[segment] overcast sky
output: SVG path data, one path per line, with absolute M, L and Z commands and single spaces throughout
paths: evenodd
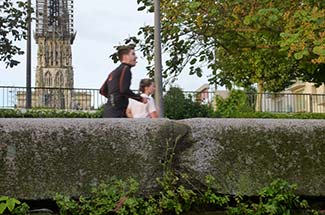
M 114 51 L 113 46 L 123 42 L 123 40 L 129 36 L 135 35 L 140 27 L 146 24 L 153 24 L 153 14 L 147 14 L 144 12 L 137 12 L 137 0 L 93 0 L 89 1 L 83 0 L 74 1 L 74 30 L 78 33 L 72 47 L 74 74 L 74 87 L 81 88 L 99 88 L 101 84 L 105 79 L 110 71 L 117 67 L 109 57 Z M 25 55 L 18 58 L 21 62 L 18 66 L 12 69 L 6 69 L 4 64 L 0 62 L 0 86 L 25 86 L 25 66 Z M 207 77 L 198 78 L 195 76 L 190 76 L 184 73 L 176 83 L 185 90 L 195 90 L 207 82 Z M 132 69 L 133 76 L 131 88 L 137 90 L 140 79 L 146 77 L 146 61 L 142 57 L 141 52 L 136 53 L 139 57 L 137 66 Z M 36 56 L 37 48 L 34 38 L 32 41 L 32 86 L 35 86 Z M 20 44 L 25 49 L 25 41 Z M 33 28 L 35 27 L 35 23 L 33 23 Z

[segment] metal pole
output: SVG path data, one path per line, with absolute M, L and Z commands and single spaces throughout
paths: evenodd
M 31 108 L 32 99 L 31 86 L 31 14 L 30 10 L 31 6 L 31 0 L 28 0 L 28 8 L 27 27 L 27 45 L 26 64 L 26 108 L 29 109 Z
M 161 33 L 160 12 L 160 0 L 154 0 L 154 23 L 155 27 L 154 32 L 155 60 L 155 83 L 156 87 L 155 96 L 156 103 L 159 110 L 159 116 L 160 118 L 164 116 L 163 98 L 162 91 L 162 67 L 161 46 Z

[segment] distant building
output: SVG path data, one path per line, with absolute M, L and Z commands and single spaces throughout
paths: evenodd
M 204 84 L 195 91 L 196 93 L 196 101 L 200 102 L 202 104 L 207 104 L 211 106 L 215 109 L 216 109 L 216 101 L 215 97 L 218 96 L 223 97 L 221 98 L 226 99 L 229 95 L 229 91 L 225 90 L 220 90 L 216 91 L 213 89 L 210 88 L 212 87 L 208 84 Z
M 297 82 L 285 90 L 279 93 L 263 93 L 261 97 L 261 112 L 304 112 L 325 113 L 325 86 L 324 84 L 318 87 L 315 86 L 315 84 L 306 82 Z M 196 90 L 197 93 L 196 97 L 199 102 L 211 104 L 216 109 L 215 96 L 219 96 L 224 99 L 228 98 L 230 91 L 224 90 L 213 92 L 207 83 Z M 249 102 L 256 105 L 256 95 L 250 94 L 248 96 Z
M 195 91 L 196 93 L 196 100 L 199 102 L 206 104 L 210 103 L 210 97 L 209 93 L 210 89 L 210 85 L 209 84 L 205 84 L 203 85 Z
M 263 93 L 261 102 L 262 112 L 304 112 L 325 113 L 325 88 L 324 84 L 318 87 L 315 86 L 315 84 L 307 82 L 299 82 L 299 81 L 289 87 L 284 91 L 277 93 Z
M 325 84 L 320 85 L 322 86 L 316 87 L 314 83 L 304 82 L 297 82 L 288 88 L 286 91 L 287 92 L 291 93 L 296 94 L 296 101 L 294 105 L 291 106 L 300 112 L 308 112 L 325 113 Z
M 56 108 L 61 109 L 71 109 L 78 106 L 81 109 L 90 109 L 91 95 L 86 93 L 78 92 L 73 91 L 74 74 L 72 64 L 72 58 L 71 45 L 74 43 L 75 35 L 73 28 L 73 0 L 36 0 L 36 30 L 34 35 L 36 42 L 38 45 L 36 74 L 36 88 L 32 94 L 32 107 Z M 17 107 L 25 107 L 25 92 L 17 92 L 17 98 L 18 102 Z

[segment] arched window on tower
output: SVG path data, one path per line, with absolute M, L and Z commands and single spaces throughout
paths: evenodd
M 58 51 L 55 51 L 55 65 L 58 66 L 59 64 L 59 60 L 58 62 L 59 58 L 58 60 L 59 55 L 58 57 Z
M 45 86 L 48 87 L 52 87 L 52 76 L 50 72 L 48 70 L 45 74 Z
M 46 107 L 50 107 L 52 104 L 52 99 L 51 90 L 49 89 L 44 89 L 44 97 L 42 99 L 43 103 Z M 53 82 L 52 80 L 52 76 L 50 72 L 50 71 L 47 71 L 44 76 L 44 84 L 46 88 L 54 87 L 52 86 Z
M 64 87 L 64 77 L 62 71 L 58 71 L 60 72 L 57 72 L 55 79 L 55 86 L 58 87 Z

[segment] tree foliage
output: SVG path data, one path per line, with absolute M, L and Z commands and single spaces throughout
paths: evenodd
M 222 117 L 227 117 L 242 113 L 254 112 L 255 105 L 253 96 L 255 96 L 255 94 L 250 94 L 245 92 L 241 90 L 234 90 L 234 89 L 229 92 L 229 96 L 225 99 L 220 96 L 217 95 L 215 99 L 216 99 L 216 103 L 217 115 L 224 116 Z
M 4 61 L 7 66 L 12 67 L 16 66 L 19 62 L 13 58 L 16 56 L 24 54 L 23 50 L 15 42 L 26 38 L 27 23 L 28 13 L 34 11 L 28 7 L 27 1 L 3 0 L 0 3 L 0 14 L 1 12 L 0 21 L 0 61 Z
M 290 85 L 292 80 L 301 79 L 318 83 L 325 82 L 324 66 L 325 62 L 325 29 L 325 5 L 324 1 L 306 0 L 293 1 L 287 0 L 254 0 L 250 1 L 240 0 L 161 0 L 161 8 L 162 42 L 163 50 L 167 57 L 164 70 L 164 77 L 172 78 L 180 74 L 187 67 L 190 75 L 202 76 L 202 68 L 208 68 L 212 72 L 209 81 L 230 87 L 231 85 L 248 86 L 254 83 L 259 83 L 260 91 L 279 91 Z M 149 62 L 148 70 L 153 71 L 153 54 L 154 30 L 153 26 L 144 26 L 138 31 L 138 36 L 143 38 L 140 43 L 140 49 Z M 153 11 L 153 1 L 145 0 L 138 0 L 139 10 Z M 131 37 L 126 42 L 137 42 L 137 38 Z
M 198 117 L 211 117 L 213 112 L 212 107 L 209 106 L 205 104 L 201 104 L 194 96 L 189 94 L 185 95 L 181 88 L 175 87 L 170 87 L 170 88 L 167 92 L 164 98 L 165 118 L 166 117 L 170 119 L 182 119 Z

